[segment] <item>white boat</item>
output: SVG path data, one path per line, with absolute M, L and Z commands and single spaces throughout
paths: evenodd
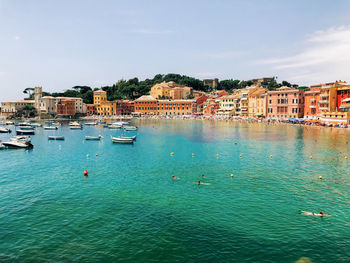
M 87 125 L 92 126 L 97 125 L 97 122 L 88 122 L 84 124 Z
M 42 127 L 42 124 L 38 123 L 31 123 L 31 126 L 36 127 Z
M 120 125 L 118 126 L 128 125 L 128 122 L 120 121 L 116 122 L 113 122 L 110 124 L 115 125 Z
M 48 136 L 48 140 L 64 140 L 64 136 Z
M 32 130 L 35 128 L 32 126 L 27 125 L 25 126 L 19 126 L 21 130 Z
M 23 126 L 21 127 L 26 126 L 30 126 L 32 125 L 28 122 L 20 122 L 22 123 L 17 123 L 16 126 Z
M 31 142 L 31 138 L 28 136 L 13 136 L 10 141 L 6 142 L 2 142 L 2 145 L 8 148 L 23 148 L 30 149 L 34 147 L 32 143 Z
M 84 128 L 80 125 L 78 126 L 70 126 L 70 129 L 80 129 Z
M 81 126 L 81 124 L 80 123 L 76 121 L 71 121 L 73 122 L 69 122 L 69 126 Z
M 59 128 L 55 126 L 46 126 L 45 125 L 44 130 L 56 130 Z
M 35 131 L 33 130 L 24 130 L 18 129 L 20 130 L 16 130 L 16 134 L 19 135 L 35 135 Z
M 107 126 L 109 127 L 107 128 L 112 129 L 121 129 L 122 127 L 122 125 L 118 124 L 112 124 Z
M 4 127 L 0 127 L 0 133 L 10 133 L 13 132 L 9 129 Z
M 85 136 L 85 140 L 99 140 L 104 137 L 100 135 L 99 136 L 95 137 L 97 136 Z
M 111 135 L 111 139 L 113 143 L 129 144 L 133 144 L 134 143 L 134 139 L 133 138 L 125 137 L 112 137 Z
M 137 127 L 136 126 L 132 126 L 126 125 L 122 127 L 124 128 L 123 129 L 126 131 L 136 131 L 137 129 Z
M 14 122 L 10 121 L 6 121 L 5 124 L 6 125 L 14 125 Z
M 128 136 L 120 136 L 120 138 L 134 139 L 132 140 L 136 141 L 136 136 L 126 137 Z

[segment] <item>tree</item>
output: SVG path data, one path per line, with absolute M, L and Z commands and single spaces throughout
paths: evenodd
M 32 96 L 32 94 L 34 90 L 34 88 L 29 88 L 31 87 L 27 88 L 23 91 L 23 93 L 28 94 L 28 98 L 31 98 Z
M 281 86 L 285 86 L 290 87 L 293 86 L 288 82 L 283 80 L 281 84 L 283 85 Z

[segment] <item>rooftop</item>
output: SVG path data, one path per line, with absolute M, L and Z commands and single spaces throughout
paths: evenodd
M 136 101 L 158 101 L 150 95 L 144 95 L 140 97 L 135 100 Z

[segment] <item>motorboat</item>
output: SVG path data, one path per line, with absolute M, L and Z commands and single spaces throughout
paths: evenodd
M 80 125 L 75 125 L 77 126 L 70 126 L 70 129 L 80 129 L 84 128 Z
M 5 124 L 6 125 L 14 125 L 14 122 L 10 121 L 6 121 Z
M 82 129 L 82 125 L 78 122 L 74 121 L 69 123 L 70 129 Z
M 65 139 L 64 136 L 48 136 L 48 140 L 64 140 Z
M 119 122 L 113 122 L 110 124 L 115 125 L 119 125 L 120 126 L 127 125 L 130 123 L 122 121 L 117 121 Z
M 27 122 L 20 122 L 22 123 L 17 123 L 16 126 L 21 126 L 19 127 L 27 126 L 31 126 L 31 123 Z
M 16 134 L 19 135 L 35 135 L 35 131 L 33 130 L 24 130 L 18 129 L 20 130 L 16 130 Z
M 0 127 L 0 133 L 10 133 L 13 132 L 9 129 L 4 127 Z
M 136 141 L 136 136 L 126 137 L 128 136 L 120 136 L 120 138 L 134 139 L 132 140 Z
M 97 136 L 85 136 L 85 140 L 99 140 L 104 137 L 100 135 L 99 136 L 95 137 Z
M 32 126 L 19 126 L 21 130 L 32 130 L 35 128 Z
M 15 136 L 11 138 L 10 141 L 6 142 L 2 142 L 2 145 L 6 147 L 11 149 L 20 148 L 30 149 L 34 147 L 32 143 L 31 142 L 31 138 L 28 136 Z
M 133 144 L 134 143 L 134 139 L 133 138 L 125 137 L 112 137 L 111 135 L 111 139 L 113 143 L 129 144 Z
M 56 126 L 44 126 L 44 130 L 56 130 L 59 128 Z
M 85 123 L 85 125 L 92 126 L 97 125 L 97 122 L 89 122 Z
M 123 129 L 126 131 L 136 131 L 137 129 L 137 127 L 136 126 L 132 126 L 126 125 L 122 127 L 124 128 Z

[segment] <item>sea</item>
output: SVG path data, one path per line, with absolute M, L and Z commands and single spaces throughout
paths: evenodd
M 36 127 L 36 134 L 32 136 L 33 150 L 0 150 L 0 262 L 350 262 L 350 129 L 316 127 L 293 125 L 221 121 L 171 120 L 134 120 L 130 123 L 138 127 L 137 131 L 125 132 L 126 136 L 138 136 L 134 144 L 120 144 L 112 143 L 110 136 L 119 136 L 124 132 L 97 126 L 84 126 L 82 130 L 71 130 L 66 122 L 55 132 Z M 318 213 L 322 211 L 332 217 L 305 216 L 301 211 Z M 65 141 L 48 141 L 48 135 L 61 135 L 65 137 Z M 86 141 L 85 136 L 104 136 L 100 141 Z M 12 134 L 0 134 L 0 140 L 7 141 Z M 88 177 L 83 176 L 85 168 L 88 172 Z

